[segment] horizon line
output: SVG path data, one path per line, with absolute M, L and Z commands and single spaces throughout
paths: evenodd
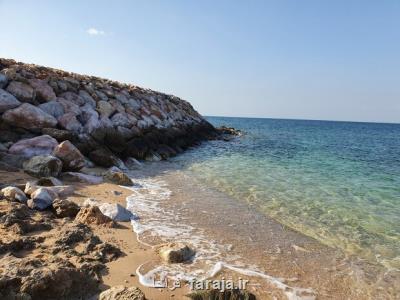
M 396 125 L 400 125 L 400 122 L 392 122 L 372 121 L 361 121 L 341 120 L 337 120 L 319 119 L 315 119 L 289 118 L 269 117 L 259 117 L 239 116 L 227 116 L 207 115 L 205 114 L 202 116 L 207 117 L 227 118 L 231 118 L 252 119 L 263 119 L 278 120 L 282 120 L 303 121 L 310 121 L 329 122 L 333 122 L 352 123 L 356 123 L 377 124 L 385 124 Z

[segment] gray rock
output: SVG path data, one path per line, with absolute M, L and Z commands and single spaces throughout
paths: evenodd
M 62 169 L 62 161 L 57 158 L 53 156 L 49 155 L 45 155 L 41 156 L 35 156 L 30 159 L 23 164 L 24 171 L 30 175 L 36 177 L 47 177 L 51 176 L 54 177 L 58 177 Z
M 58 118 L 65 114 L 64 108 L 60 103 L 55 100 L 53 100 L 46 103 L 40 104 L 38 107 L 45 112 L 57 119 Z
M 66 99 L 66 100 L 71 102 L 79 106 L 83 105 L 85 104 L 85 100 L 77 94 L 72 92 L 69 92 L 69 91 L 60 95 L 60 97 Z
M 101 212 L 106 216 L 115 221 L 122 222 L 130 221 L 131 219 L 136 217 L 133 214 L 125 208 L 119 204 L 115 203 L 104 203 L 100 205 L 98 205 L 98 206 Z
M 43 210 L 49 207 L 53 204 L 53 201 L 57 198 L 57 194 L 49 189 L 44 187 L 45 188 L 40 188 L 36 190 L 31 194 L 31 198 L 27 202 L 28 207 L 32 209 L 41 210 Z
M 2 113 L 10 109 L 12 109 L 17 107 L 22 104 L 21 103 L 21 102 L 11 94 L 6 91 L 2 89 L 0 89 L 0 113 Z
M 61 128 L 63 128 L 67 130 L 72 131 L 75 133 L 79 133 L 82 131 L 83 127 L 81 123 L 79 122 L 74 113 L 70 112 L 71 113 L 67 113 L 62 116 L 58 118 L 58 122 Z
M 19 141 L 12 145 L 9 149 L 9 154 L 21 155 L 27 157 L 34 157 L 32 156 L 51 154 L 55 148 L 58 144 L 57 140 L 56 140 L 48 135 L 44 135 L 36 137 L 29 139 L 24 139 Z
M 99 300 L 144 300 L 146 299 L 144 294 L 143 293 L 139 288 L 135 287 L 127 287 L 120 285 L 121 286 L 116 286 L 112 287 L 107 290 L 103 291 L 99 296 Z
M 132 126 L 132 125 L 126 114 L 122 113 L 117 113 L 112 116 L 111 121 L 115 127 L 120 126 L 128 128 Z
M 29 85 L 25 83 L 17 81 L 12 81 L 7 87 L 7 91 L 13 95 L 19 100 L 23 102 L 33 102 L 33 101 L 35 97 L 34 89 Z
M 128 169 L 138 169 L 142 168 L 143 164 L 139 162 L 139 161 L 132 157 L 130 157 L 126 159 L 125 162 L 124 162 Z
M 29 129 L 52 127 L 55 127 L 57 124 L 57 120 L 52 116 L 48 114 L 39 108 L 28 103 L 25 103 L 20 106 L 14 109 L 6 111 L 3 115 L 3 120 L 12 125 L 18 127 Z
M 24 192 L 20 189 L 16 187 L 10 186 L 2 189 L 1 192 L 2 196 L 9 200 L 13 201 L 17 201 L 22 203 L 26 203 L 27 199 L 27 198 Z
M 79 92 L 79 96 L 83 99 L 85 103 L 90 105 L 91 107 L 95 108 L 96 106 L 96 102 L 87 91 L 83 90 L 80 90 Z
M 99 101 L 97 104 L 97 109 L 101 117 L 108 117 L 115 112 L 115 110 L 109 102 L 103 101 Z
M 0 89 L 2 89 L 7 85 L 8 81 L 7 75 L 6 77 L 5 75 L 0 73 Z
M 72 113 L 76 116 L 80 114 L 81 112 L 80 108 L 78 105 L 63 98 L 59 97 L 56 101 L 62 105 L 65 113 Z

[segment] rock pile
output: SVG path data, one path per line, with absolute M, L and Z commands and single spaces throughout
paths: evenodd
M 0 59 L 0 142 L 10 155 L 29 158 L 40 155 L 42 160 L 52 161 L 53 170 L 36 170 L 34 161 L 26 168 L 34 172 L 50 172 L 52 176 L 59 171 L 58 161 L 47 156 L 52 155 L 59 160 L 63 171 L 76 171 L 85 165 L 85 156 L 90 158 L 94 163 L 105 167 L 120 166 L 120 158 L 125 159 L 132 157 L 138 159 L 158 160 L 167 158 L 202 140 L 215 138 L 218 134 L 214 127 L 199 115 L 188 102 L 174 96 L 134 86 L 92 76 L 86 76 L 34 65 L 20 63 L 7 59 Z

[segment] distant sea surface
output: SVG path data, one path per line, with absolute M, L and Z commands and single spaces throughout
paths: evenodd
M 342 248 L 346 253 L 354 254 L 381 264 L 388 268 L 400 268 L 400 124 L 387 124 L 294 120 L 209 117 L 208 119 L 214 126 L 227 125 L 243 131 L 244 135 L 232 142 L 212 141 L 175 158 L 187 166 L 187 170 L 202 182 L 254 207 L 276 220 L 329 246 Z

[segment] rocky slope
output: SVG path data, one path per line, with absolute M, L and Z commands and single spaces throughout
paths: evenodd
M 69 141 L 85 156 L 97 164 L 106 167 L 120 164 L 119 158 L 125 159 L 131 157 L 139 159 L 154 160 L 165 159 L 202 140 L 215 138 L 218 134 L 215 128 L 200 116 L 188 102 L 174 96 L 131 85 L 91 76 L 86 76 L 30 64 L 19 63 L 9 59 L 0 59 L 0 138 L 3 163 L 19 167 L 20 161 L 17 156 L 31 157 L 35 155 L 49 154 L 54 148 L 57 142 Z M 15 145 L 18 141 L 46 135 L 46 138 Z M 9 154 L 4 156 L 4 151 Z

